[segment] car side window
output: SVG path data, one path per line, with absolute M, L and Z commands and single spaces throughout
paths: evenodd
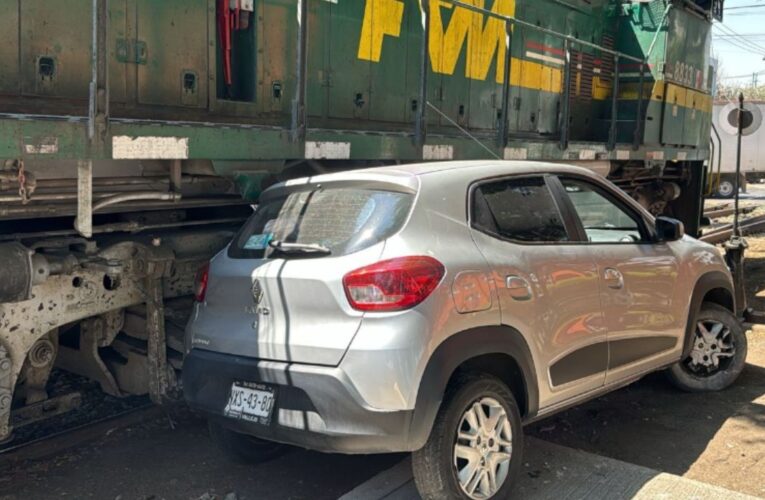
M 561 182 L 578 215 L 589 242 L 596 243 L 634 243 L 643 241 L 643 233 L 636 215 L 607 196 L 596 187 L 589 183 L 580 180 L 561 178 Z
M 561 214 L 543 177 L 531 177 L 529 178 L 508 179 L 482 184 L 475 188 L 472 198 L 472 224 L 478 229 L 501 238 L 523 243 L 565 242 L 569 239 Z

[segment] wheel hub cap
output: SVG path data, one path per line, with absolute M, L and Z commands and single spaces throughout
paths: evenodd
M 507 479 L 512 453 L 512 428 L 507 413 L 500 403 L 492 398 L 483 398 L 467 409 L 461 419 L 454 448 L 454 464 L 461 489 L 470 499 L 489 499 L 497 493 Z
M 720 369 L 721 360 L 731 358 L 735 355 L 735 348 L 733 344 L 730 329 L 722 323 L 715 321 L 701 321 L 697 323 L 695 335 L 695 342 L 688 361 L 688 365 L 694 372 L 701 372 L 712 373 Z

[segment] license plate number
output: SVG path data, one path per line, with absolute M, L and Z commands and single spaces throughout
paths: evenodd
M 234 382 L 232 385 L 228 402 L 224 409 L 224 415 L 230 418 L 258 423 L 265 425 L 269 425 L 275 403 L 275 391 L 270 387 L 259 384 L 240 382 Z

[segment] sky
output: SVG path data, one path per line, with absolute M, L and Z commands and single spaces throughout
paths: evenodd
M 753 73 L 759 73 L 757 77 L 759 85 L 765 85 L 765 27 L 765 0 L 725 0 L 724 22 L 720 25 L 716 21 L 713 30 L 713 53 L 719 60 L 722 66 L 722 76 L 726 84 L 740 83 L 751 84 L 753 80 Z

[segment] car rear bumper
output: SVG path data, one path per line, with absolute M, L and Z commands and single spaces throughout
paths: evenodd
M 202 412 L 229 429 L 264 439 L 327 452 L 358 454 L 414 451 L 422 445 L 422 439 L 410 439 L 414 411 L 376 411 L 365 407 L 352 385 L 340 368 L 272 362 L 193 349 L 184 360 L 183 379 L 184 396 L 191 407 Z M 276 402 L 270 425 L 265 425 L 224 417 L 223 410 L 227 403 L 232 383 L 236 381 L 255 382 L 270 385 L 276 389 Z

